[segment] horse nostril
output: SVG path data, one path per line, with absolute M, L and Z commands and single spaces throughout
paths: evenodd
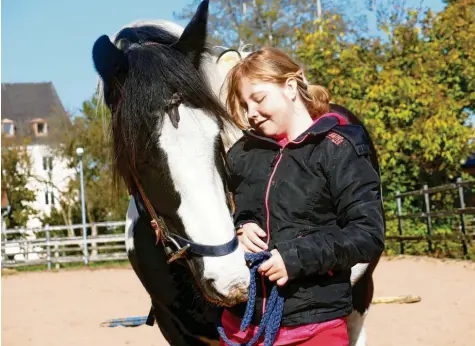
M 239 303 L 244 302 L 248 300 L 248 295 L 249 293 L 248 286 L 242 283 L 241 284 L 235 285 L 230 292 L 229 296 L 230 300 L 234 301 L 234 303 Z

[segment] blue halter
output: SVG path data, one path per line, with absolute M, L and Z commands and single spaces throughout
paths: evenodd
M 272 345 L 279 330 L 283 311 L 284 298 L 278 293 L 277 286 L 274 286 L 269 297 L 264 314 L 258 327 L 258 331 L 251 340 L 244 345 L 249 346 L 254 345 L 265 331 L 264 345 L 268 346 Z M 249 297 L 244 316 L 241 323 L 240 330 L 245 332 L 252 320 L 256 298 L 256 273 L 260 264 L 272 256 L 270 252 L 260 252 L 258 253 L 246 253 L 245 258 L 250 264 L 251 281 L 250 282 Z M 230 346 L 241 346 L 241 344 L 234 343 L 227 337 L 221 324 L 218 324 L 218 331 L 223 341 Z

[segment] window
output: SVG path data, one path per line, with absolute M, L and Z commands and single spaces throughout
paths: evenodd
M 46 123 L 40 122 L 41 123 L 37 123 L 37 133 L 38 135 L 42 135 L 46 134 Z
M 53 157 L 51 156 L 47 156 L 43 157 L 43 170 L 48 171 L 52 171 L 53 169 Z
M 8 119 L 4 119 L 3 121 L 2 119 L 2 134 L 3 134 L 8 137 L 14 136 L 15 134 L 15 129 L 14 122 Z
M 35 136 L 46 136 L 48 132 L 48 128 L 47 123 L 44 119 L 40 118 L 36 118 L 30 121 L 30 122 L 32 130 Z
M 45 204 L 47 205 L 51 204 L 53 207 L 55 204 L 55 196 L 53 191 L 46 190 L 44 194 L 45 200 Z
M 13 124 L 9 123 L 4 123 L 3 125 L 3 129 L 4 133 L 10 134 L 13 130 Z

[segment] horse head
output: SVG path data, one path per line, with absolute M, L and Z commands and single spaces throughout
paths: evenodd
M 210 300 L 221 305 L 232 305 L 246 300 L 250 277 L 249 270 L 245 263 L 243 251 L 238 245 L 231 214 L 231 202 L 228 197 L 228 183 L 225 148 L 221 135 L 225 130 L 233 127 L 231 119 L 220 101 L 217 91 L 223 82 L 222 74 L 216 68 L 217 60 L 206 43 L 207 31 L 208 1 L 202 1 L 194 16 L 184 29 L 170 22 L 138 22 L 120 29 L 111 42 L 108 36 L 103 35 L 96 40 L 93 49 L 93 61 L 101 80 L 100 85 L 105 103 L 111 111 L 112 117 L 111 122 L 115 172 L 126 184 L 139 210 L 145 211 L 153 221 L 150 230 L 154 229 L 158 238 L 171 253 L 170 261 L 180 257 L 185 258 L 205 296 Z

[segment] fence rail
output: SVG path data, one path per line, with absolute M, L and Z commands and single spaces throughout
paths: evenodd
M 399 196 L 402 197 L 415 196 L 419 196 L 424 195 L 428 193 L 431 194 L 439 192 L 445 192 L 443 191 L 453 190 L 457 189 L 461 187 L 470 187 L 475 186 L 475 181 L 464 181 L 463 182 L 461 178 L 458 178 L 456 183 L 454 183 L 446 184 L 430 188 L 429 188 L 425 184 L 423 189 L 416 190 L 402 193 L 399 193 Z
M 101 261 L 127 260 L 124 231 L 125 221 L 110 222 L 88 223 L 84 229 L 82 224 L 62 226 L 48 226 L 32 229 L 8 229 L 2 231 L 1 251 L 2 261 L 2 267 L 9 268 L 13 267 L 26 266 L 46 265 L 50 271 L 54 265 L 57 269 L 61 264 L 72 263 L 85 263 Z M 66 236 L 58 234 L 64 231 L 74 232 L 74 236 Z
M 127 260 L 124 231 L 125 221 L 108 222 L 89 223 L 84 226 L 80 224 L 64 226 L 48 226 L 32 229 L 12 229 L 2 230 L 1 252 L 2 260 L 2 267 L 12 267 L 36 265 L 46 265 L 48 269 L 68 263 L 79 263 L 84 262 L 87 266 L 88 262 Z M 399 253 L 404 254 L 406 241 L 427 241 L 429 253 L 433 251 L 433 241 L 453 241 L 460 242 L 464 256 L 468 255 L 468 247 L 475 242 L 475 221 L 473 226 L 468 225 L 466 215 L 475 215 L 475 207 L 467 207 L 464 198 L 464 188 L 475 186 L 475 181 L 463 181 L 459 178 L 455 183 L 429 188 L 425 185 L 423 189 L 401 193 L 397 192 L 395 197 L 397 204 L 397 212 L 395 216 L 386 218 L 389 220 L 397 220 L 398 234 L 387 235 L 385 240 L 399 242 Z M 458 190 L 458 201 L 459 207 L 452 210 L 431 211 L 430 195 L 435 193 Z M 459 220 L 459 227 L 452 234 L 433 234 L 433 223 L 435 219 L 448 216 L 457 216 Z M 424 210 L 416 213 L 402 213 L 403 197 L 424 196 Z M 404 220 L 414 220 L 423 218 L 426 222 L 426 234 L 404 234 Z M 59 233 L 73 233 L 75 236 L 66 236 Z
M 464 257 L 468 255 L 468 247 L 475 239 L 475 235 L 474 228 L 467 225 L 466 215 L 475 215 L 475 207 L 467 207 L 465 202 L 464 193 L 464 187 L 471 187 L 475 186 L 475 181 L 463 181 L 458 177 L 456 183 L 447 184 L 430 188 L 424 184 L 423 189 L 401 193 L 397 191 L 395 197 L 397 204 L 397 212 L 395 216 L 386 218 L 392 220 L 397 219 L 398 225 L 398 235 L 390 235 L 386 236 L 386 240 L 395 240 L 399 241 L 399 250 L 400 254 L 405 254 L 405 241 L 427 241 L 429 252 L 433 252 L 433 241 L 440 240 L 448 241 L 446 240 L 460 241 Z M 449 191 L 457 191 L 459 208 L 455 208 L 451 210 L 431 211 L 430 195 L 441 192 L 446 192 Z M 457 230 L 452 234 L 433 234 L 433 220 L 439 218 L 449 217 L 458 215 L 460 224 Z M 403 220 L 413 220 L 415 219 L 425 219 L 426 223 L 426 234 L 422 235 L 404 235 Z M 424 196 L 424 210 L 416 213 L 407 213 L 403 214 L 402 207 L 402 202 L 403 198 L 411 197 Z

